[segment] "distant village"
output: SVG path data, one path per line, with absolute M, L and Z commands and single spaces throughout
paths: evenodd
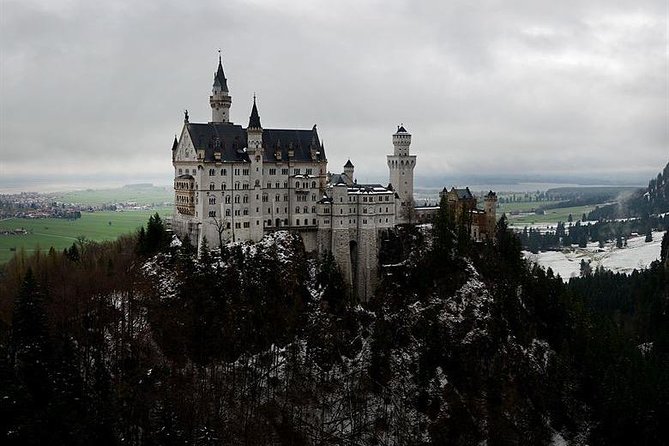
M 53 195 L 49 194 L 42 194 L 34 192 L 24 192 L 16 194 L 0 194 L 0 219 L 15 218 L 35 219 L 48 218 L 77 219 L 81 217 L 82 212 L 111 211 L 141 210 L 152 209 L 154 205 L 141 205 L 132 201 L 105 204 L 95 205 L 72 203 L 67 203 L 55 200 Z

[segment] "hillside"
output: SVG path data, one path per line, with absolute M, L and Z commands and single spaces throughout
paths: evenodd
M 669 162 L 655 178 L 650 180 L 647 188 L 638 190 L 630 195 L 626 195 L 617 203 L 610 205 L 601 207 L 589 213 L 588 220 L 612 219 L 617 218 L 642 217 L 649 215 L 669 212 Z
M 402 228 L 385 241 L 381 256 L 383 279 L 374 299 L 363 306 L 348 294 L 332 258 L 308 258 L 297 235 L 279 231 L 257 243 L 237 243 L 223 246 L 222 252 L 203 250 L 199 258 L 188 242 L 169 241 L 157 217 L 139 235 L 105 243 L 81 243 L 65 251 L 14 259 L 5 269 L 0 284 L 2 415 L 3 444 L 195 444 L 294 444 L 656 444 L 666 437 L 668 390 L 666 372 L 669 339 L 667 314 L 669 237 L 664 236 L 662 260 L 627 283 L 623 276 L 615 280 L 638 306 L 629 309 L 629 298 L 611 303 L 623 306 L 626 325 L 618 325 L 608 314 L 620 314 L 600 302 L 590 304 L 587 289 L 601 279 L 596 275 L 569 286 L 538 267 L 529 268 L 522 259 L 519 242 L 500 222 L 495 244 L 473 244 L 443 211 L 432 229 Z

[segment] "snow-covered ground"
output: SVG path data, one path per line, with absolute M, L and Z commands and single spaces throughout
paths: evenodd
M 580 248 L 566 249 L 562 251 L 551 251 L 534 254 L 527 251 L 523 252 L 526 258 L 546 268 L 550 267 L 555 274 L 559 274 L 566 282 L 571 277 L 579 276 L 581 260 L 590 261 L 593 270 L 600 266 L 616 272 L 630 273 L 635 269 L 647 268 L 653 261 L 659 259 L 662 239 L 664 232 L 653 232 L 653 241 L 646 243 L 643 235 L 628 239 L 628 247 L 616 248 L 615 241 L 606 244 L 604 248 L 599 248 L 597 242 L 589 243 L 586 248 Z

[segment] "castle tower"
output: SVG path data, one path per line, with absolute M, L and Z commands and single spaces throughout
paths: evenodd
M 416 159 L 416 155 L 410 155 L 409 149 L 411 142 L 411 135 L 401 124 L 393 136 L 394 155 L 387 155 L 387 161 L 389 169 L 389 182 L 398 195 L 400 204 L 397 208 L 398 212 L 396 218 L 397 223 L 407 222 L 406 216 L 412 213 L 405 208 L 408 206 L 414 206 L 413 193 L 413 182 Z
M 225 77 L 222 65 L 221 57 L 219 51 L 219 62 L 217 70 L 214 74 L 214 81 L 210 98 L 210 105 L 212 109 L 212 123 L 225 123 L 229 122 L 229 111 L 231 106 L 232 100 L 228 90 L 227 81 Z
M 497 199 L 497 195 L 493 191 L 489 191 L 484 198 L 484 207 L 486 219 L 488 235 L 489 239 L 490 238 L 494 237 L 497 221 L 496 216 Z
M 349 181 L 349 185 L 350 184 L 354 183 L 354 166 L 350 160 L 350 158 L 344 166 L 344 173 L 347 177 Z
M 255 94 L 254 96 L 252 109 L 247 130 L 247 152 L 250 162 L 250 184 L 252 191 L 250 195 L 249 205 L 250 225 L 250 238 L 254 241 L 258 241 L 262 238 L 264 225 L 262 209 L 263 152 L 262 136 L 263 132 L 257 108 Z

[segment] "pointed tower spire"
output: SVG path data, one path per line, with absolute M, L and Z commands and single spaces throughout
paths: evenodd
M 253 105 L 251 113 L 249 120 L 249 123 L 248 128 L 258 128 L 258 129 L 262 128 L 259 115 L 257 108 L 256 101 L 256 96 L 254 92 L 253 99 Z
M 228 92 L 227 82 L 222 65 L 221 51 L 219 49 L 219 61 L 216 73 L 214 75 L 214 82 L 213 87 L 219 87 L 224 92 Z
M 175 133 L 172 149 L 174 151 L 178 146 L 178 142 L 176 134 Z
M 218 123 L 226 123 L 230 122 L 229 117 L 229 111 L 232 101 L 227 84 L 227 80 L 223 71 L 221 53 L 219 49 L 219 57 L 217 70 L 214 74 L 214 81 L 210 98 L 210 105 L 212 109 L 212 118 L 211 122 Z

